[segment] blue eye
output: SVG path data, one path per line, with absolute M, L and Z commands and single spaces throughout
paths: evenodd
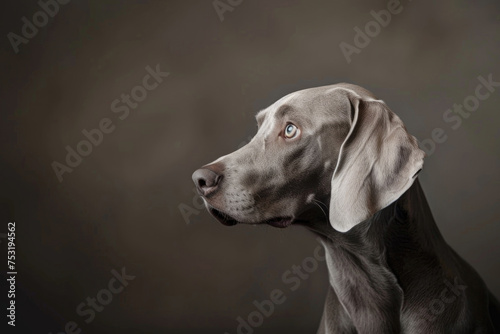
M 284 134 L 285 138 L 289 138 L 288 139 L 292 138 L 296 136 L 298 132 L 298 130 L 296 126 L 292 124 L 288 124 L 285 128 Z

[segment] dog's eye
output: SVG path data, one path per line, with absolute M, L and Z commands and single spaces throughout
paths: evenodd
M 293 124 L 289 124 L 285 127 L 284 134 L 285 138 L 289 138 L 287 139 L 293 138 L 297 135 L 298 131 L 297 127 Z

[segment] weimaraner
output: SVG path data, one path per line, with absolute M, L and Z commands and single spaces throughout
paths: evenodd
M 224 225 L 247 224 L 266 224 L 282 228 L 299 224 L 319 235 L 325 248 L 329 278 L 328 294 L 318 334 L 341 333 L 500 333 L 500 305 L 475 270 L 447 245 L 437 227 L 417 177 L 423 166 L 424 152 L 419 149 L 416 139 L 408 133 L 400 118 L 370 92 L 358 86 L 346 83 L 303 90 L 287 95 L 257 114 L 258 132 L 246 146 L 194 171 L 193 180 L 210 213 Z

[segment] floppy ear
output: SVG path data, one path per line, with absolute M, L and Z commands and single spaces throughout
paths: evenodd
M 419 149 L 416 139 L 408 133 L 401 119 L 391 111 L 383 101 L 369 98 L 363 98 L 353 91 L 342 89 L 350 101 L 350 130 L 341 147 L 335 170 L 331 182 L 331 192 L 329 217 L 331 225 L 340 232 L 345 232 L 395 201 L 412 185 L 418 173 L 422 169 L 425 153 Z

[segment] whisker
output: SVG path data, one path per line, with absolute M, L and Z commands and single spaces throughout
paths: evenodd
M 323 204 L 326 208 L 326 204 L 325 204 L 320 201 L 313 198 L 312 200 L 314 204 L 318 206 L 323 213 L 327 221 L 328 221 L 329 218 L 328 217 L 322 206 Z

